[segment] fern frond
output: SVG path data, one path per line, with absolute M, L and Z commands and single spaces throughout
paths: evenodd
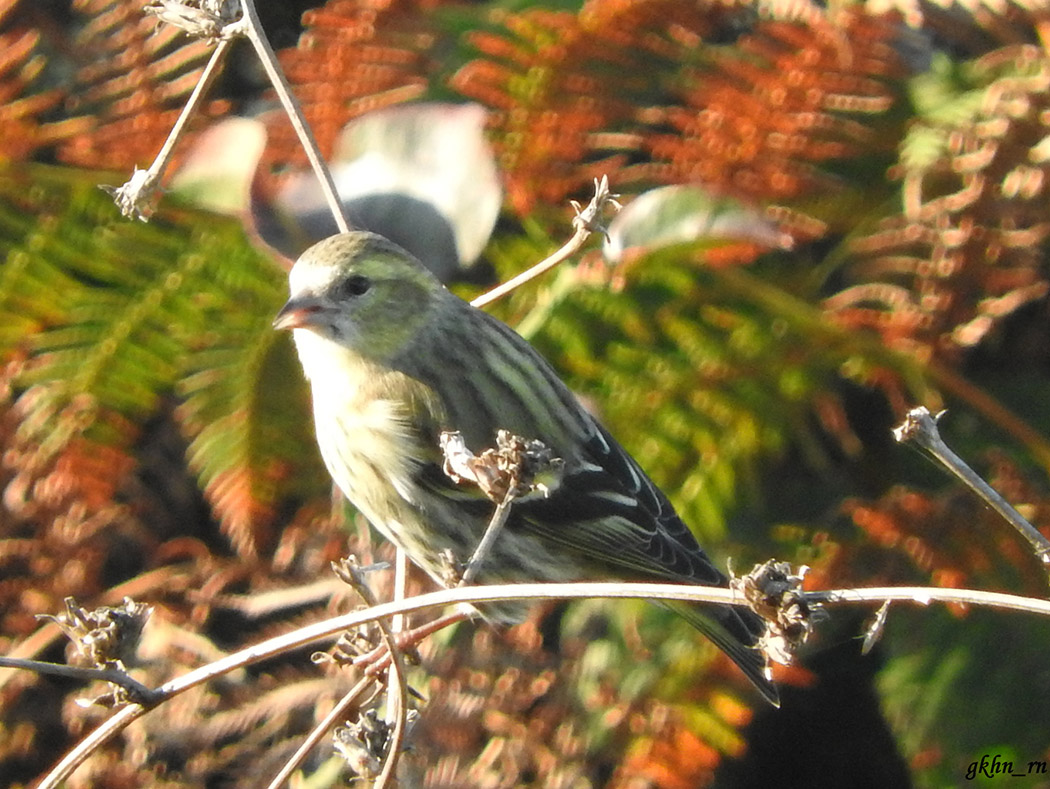
M 905 147 L 904 212 L 884 221 L 876 231 L 854 241 L 849 285 L 827 303 L 847 326 L 876 329 L 890 341 L 911 351 L 951 358 L 981 342 L 995 326 L 1021 306 L 1045 297 L 1050 290 L 1040 247 L 1050 235 L 1047 197 L 1050 162 L 1046 141 L 1050 126 L 1050 60 L 1040 48 L 1023 46 L 997 50 L 971 65 L 972 82 L 957 84 L 954 101 L 944 79 L 935 92 L 943 98 L 928 103 L 929 113 L 908 137 L 924 139 L 920 155 L 917 142 Z
M 653 133 L 646 140 L 663 178 L 672 182 L 699 181 L 720 191 L 764 202 L 788 200 L 835 187 L 832 179 L 820 164 L 877 152 L 880 146 L 869 120 L 888 111 L 895 99 L 890 83 L 904 74 L 893 44 L 894 26 L 876 17 L 855 13 L 805 24 L 777 21 L 761 22 L 732 48 L 712 51 L 709 61 L 687 70 L 680 78 L 682 104 L 666 109 L 667 122 L 676 130 L 674 134 Z
M 78 124 L 57 122 L 49 117 L 63 100 L 65 93 L 58 88 L 40 89 L 41 77 L 46 61 L 39 48 L 40 36 L 39 31 L 19 25 L 12 20 L 20 0 L 3 0 L 0 4 L 0 159 L 22 160 L 38 150 L 75 131 Z
M 350 0 L 328 0 L 322 8 L 308 11 L 303 16 L 305 30 L 297 46 L 279 53 L 282 66 L 295 89 L 323 155 L 330 156 L 338 134 L 348 121 L 370 111 L 421 96 L 427 89 L 428 75 L 436 69 L 430 52 L 439 38 L 440 30 L 428 9 L 435 4 L 416 0 L 371 0 L 363 3 Z M 290 126 L 282 116 L 268 116 L 268 138 L 261 174 L 265 177 L 290 165 L 305 166 L 305 156 Z
M 757 283 L 739 269 L 712 269 L 696 262 L 704 256 L 680 247 L 646 255 L 622 273 L 619 291 L 582 281 L 579 273 L 566 270 L 552 286 L 537 321 L 527 321 L 529 337 L 583 395 L 594 399 L 602 419 L 668 494 L 685 521 L 710 545 L 726 537 L 726 521 L 740 506 L 760 503 L 754 485 L 760 464 L 770 463 L 791 446 L 816 447 L 811 410 L 821 397 L 834 399 L 843 354 L 856 355 L 858 348 L 834 350 L 818 313 L 768 285 L 781 296 L 759 297 Z M 775 298 L 782 298 L 788 307 L 774 307 Z
M 210 48 L 205 42 L 190 40 L 173 26 L 157 24 L 156 19 L 143 13 L 141 4 L 115 0 L 77 0 L 73 10 L 83 17 L 85 25 L 74 43 L 80 66 L 75 75 L 69 111 L 91 120 L 91 127 L 71 136 L 58 148 L 58 159 L 68 164 L 90 168 L 129 171 L 136 165 L 145 166 L 156 154 L 203 70 Z M 223 101 L 206 101 L 199 118 L 191 122 L 190 131 L 200 128 L 200 119 L 219 114 L 228 106 Z
M 890 85 L 902 72 L 893 44 L 894 26 L 865 14 L 842 14 L 833 20 L 811 8 L 784 21 L 755 21 L 749 10 L 716 3 L 684 3 L 662 0 L 625 4 L 610 0 L 592 0 L 577 14 L 532 9 L 499 17 L 500 30 L 474 33 L 470 39 L 482 56 L 463 67 L 452 80 L 453 88 L 490 106 L 492 130 L 514 209 L 525 216 L 537 205 L 559 203 L 603 172 L 618 170 L 616 184 L 701 183 L 723 193 L 766 201 L 795 197 L 829 187 L 830 181 L 815 165 L 868 151 L 875 138 L 868 119 L 885 113 L 895 100 Z M 722 44 L 725 35 L 737 38 L 734 48 Z
M 468 39 L 482 56 L 463 66 L 450 81 L 453 89 L 488 106 L 493 113 L 490 120 L 500 165 L 506 177 L 509 203 L 519 214 L 526 215 L 538 204 L 556 204 L 614 166 L 612 161 L 600 159 L 602 146 L 637 148 L 636 115 L 664 95 L 664 84 L 676 58 L 690 59 L 685 46 L 666 33 L 669 28 L 694 43 L 718 21 L 683 3 L 649 2 L 636 4 L 590 3 L 579 14 L 534 9 L 498 17 L 499 30 L 473 33 Z
M 41 167 L 0 172 L 0 246 L 9 261 L 0 274 L 0 355 L 18 364 L 15 388 L 16 437 L 26 454 L 17 464 L 32 476 L 66 468 L 70 485 L 81 487 L 80 499 L 95 506 L 111 499 L 124 473 L 133 466 L 129 453 L 142 425 L 157 413 L 163 400 L 181 391 L 188 399 L 177 411 L 190 441 L 190 461 L 227 532 L 246 555 L 273 544 L 267 533 L 279 503 L 289 505 L 325 490 L 323 474 L 294 475 L 314 449 L 305 391 L 284 338 L 277 338 L 268 323 L 284 299 L 283 273 L 251 248 L 237 222 L 201 213 L 172 210 L 149 225 L 122 221 L 92 180 Z M 67 460 L 78 445 L 92 448 L 86 454 L 116 453 L 106 465 Z M 314 487 L 302 480 L 323 480 Z
M 242 554 L 251 554 L 261 547 L 272 547 L 272 536 L 267 530 L 275 524 L 279 505 L 322 496 L 329 490 L 328 477 L 317 455 L 312 419 L 305 405 L 303 382 L 287 337 L 271 330 L 269 312 L 259 310 L 245 316 L 244 326 L 220 333 L 212 343 L 192 355 L 187 373 L 177 388 L 183 400 L 176 415 L 192 440 L 188 452 L 189 463 L 200 477 L 206 495 Z

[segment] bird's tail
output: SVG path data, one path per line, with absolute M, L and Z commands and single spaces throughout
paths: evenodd
M 765 698 L 773 705 L 780 707 L 779 693 L 767 673 L 766 658 L 756 645 L 765 628 L 761 618 L 749 610 L 727 605 L 700 605 L 687 603 L 667 602 L 666 605 L 700 631 L 732 659 Z

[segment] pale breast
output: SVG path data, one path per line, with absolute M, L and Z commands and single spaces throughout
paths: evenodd
M 393 525 L 410 519 L 417 497 L 414 493 L 414 475 L 420 463 L 438 448 L 424 447 L 413 417 L 413 397 L 417 401 L 427 396 L 417 391 L 421 385 L 399 373 L 385 370 L 336 344 L 307 331 L 295 330 L 295 340 L 304 370 L 311 383 L 316 432 L 323 460 L 337 485 L 352 504 L 389 538 L 399 530 Z
M 418 476 L 421 464 L 440 462 L 436 435 L 420 421 L 437 422 L 441 408 L 432 390 L 404 374 L 368 364 L 330 341 L 296 330 L 296 341 L 306 374 L 312 385 L 316 432 L 322 456 L 332 478 L 348 499 L 385 537 L 404 549 L 410 557 L 440 583 L 445 569 L 442 557 L 448 553 L 464 564 L 474 552 L 489 519 L 420 484 Z M 568 580 L 579 576 L 573 557 L 535 535 L 505 528 L 477 580 L 484 583 L 541 580 Z M 511 622 L 521 617 L 522 606 L 486 606 L 486 616 Z

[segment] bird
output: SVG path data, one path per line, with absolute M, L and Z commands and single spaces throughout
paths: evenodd
M 727 587 L 728 581 L 707 556 L 663 492 L 566 385 L 547 361 L 511 327 L 453 294 L 416 258 L 382 236 L 360 230 L 327 237 L 304 251 L 289 272 L 290 297 L 273 320 L 275 329 L 290 331 L 311 392 L 317 440 L 326 467 L 343 495 L 374 527 L 440 584 L 448 583 L 448 557 L 470 559 L 492 516 L 493 503 L 477 489 L 458 484 L 444 469 L 441 435 L 456 431 L 473 453 L 493 446 L 500 430 L 544 444 L 560 461 L 557 475 L 542 493 L 512 502 L 506 522 L 478 570 L 476 582 L 649 581 Z M 759 645 L 764 631 L 763 620 L 749 609 L 728 605 L 667 603 L 725 652 L 771 704 L 780 704 Z M 481 614 L 499 623 L 522 618 L 515 607 L 487 606 Z

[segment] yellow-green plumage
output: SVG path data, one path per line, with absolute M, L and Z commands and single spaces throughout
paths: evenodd
M 327 468 L 348 499 L 382 532 L 436 579 L 442 577 L 442 553 L 449 550 L 462 563 L 470 558 L 492 514 L 492 504 L 476 491 L 454 484 L 443 472 L 438 438 L 442 431 L 459 431 L 475 453 L 494 445 L 498 429 L 544 442 L 563 462 L 562 473 L 547 496 L 515 501 L 507 523 L 479 572 L 478 582 L 593 580 L 656 580 L 724 586 L 727 580 L 710 562 L 664 496 L 611 436 L 584 410 L 546 362 L 511 329 L 448 292 L 414 257 L 376 235 L 357 232 L 330 237 L 304 252 L 290 276 L 292 297 L 274 323 L 280 328 L 292 328 L 304 370 L 311 383 L 318 440 Z M 776 702 L 776 690 L 765 676 L 763 656 L 753 648 L 762 626 L 755 615 L 726 606 L 690 606 L 681 613 L 735 660 L 769 700 Z M 485 610 L 498 618 L 513 618 L 515 607 Z

